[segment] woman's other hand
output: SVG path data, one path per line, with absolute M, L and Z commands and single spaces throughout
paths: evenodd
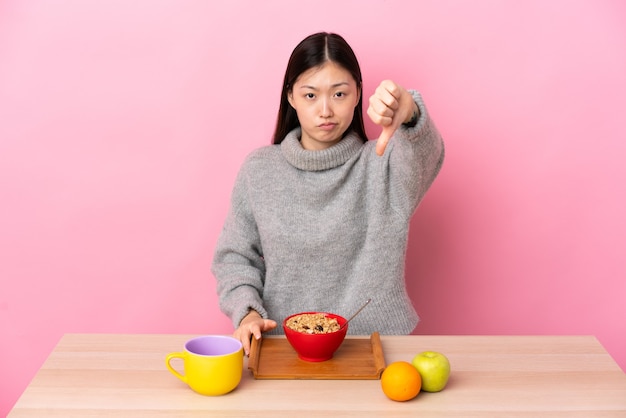
M 367 113 L 371 120 L 376 124 L 382 126 L 382 131 L 376 145 L 376 154 L 383 155 L 388 142 L 398 127 L 403 123 L 409 122 L 416 111 L 419 116 L 419 109 L 413 99 L 412 95 L 405 89 L 391 80 L 386 80 L 381 82 L 369 100 L 369 105 Z
M 260 339 L 263 332 L 271 331 L 277 327 L 276 321 L 262 318 L 256 311 L 252 310 L 243 318 L 238 327 L 234 332 L 233 337 L 241 341 L 245 355 L 250 356 L 251 338 Z

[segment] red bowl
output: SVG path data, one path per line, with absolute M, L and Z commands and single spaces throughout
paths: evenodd
M 284 319 L 283 326 L 286 338 L 294 349 L 301 360 L 312 362 L 319 362 L 331 359 L 338 348 L 340 347 L 346 336 L 349 324 L 338 331 L 322 334 L 309 334 L 300 332 L 292 329 L 287 326 L 287 321 L 291 318 L 298 315 L 322 313 L 327 317 L 336 319 L 341 328 L 347 321 L 344 317 L 335 314 L 323 312 L 301 312 L 290 316 Z

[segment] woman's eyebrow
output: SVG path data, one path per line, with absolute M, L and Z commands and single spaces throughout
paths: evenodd
M 339 82 L 332 85 L 331 84 L 331 88 L 335 88 L 343 86 L 349 86 L 349 82 L 343 81 L 344 82 Z M 310 85 L 303 85 L 299 88 L 304 89 L 318 90 L 318 88 L 314 86 Z

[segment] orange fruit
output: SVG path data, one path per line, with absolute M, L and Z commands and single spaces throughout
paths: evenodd
M 386 396 L 395 401 L 407 401 L 416 397 L 420 391 L 421 387 L 421 376 L 415 367 L 411 364 L 405 361 L 397 361 L 388 365 L 383 372 L 381 378 L 381 383 L 382 389 Z

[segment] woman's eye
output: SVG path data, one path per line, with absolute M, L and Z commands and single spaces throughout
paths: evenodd
M 336 94 L 335 92 L 335 96 L 339 98 L 345 97 L 345 93 L 341 92 L 337 92 Z
M 316 96 L 312 93 L 308 93 L 304 96 L 308 99 L 312 99 Z

